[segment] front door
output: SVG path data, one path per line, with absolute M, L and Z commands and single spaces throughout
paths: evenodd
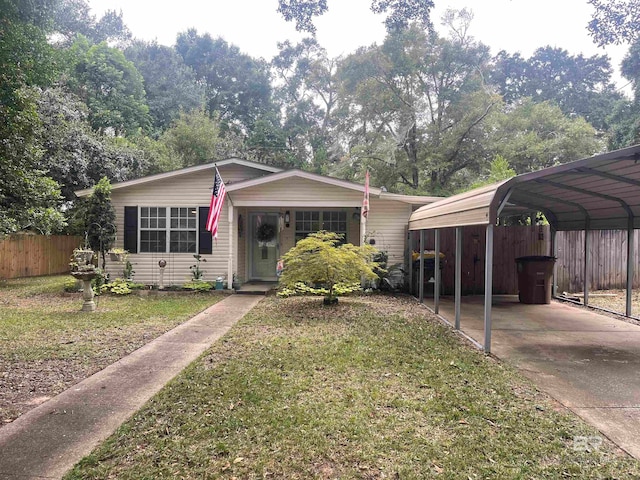
M 276 273 L 277 262 L 279 254 L 279 214 L 275 213 L 250 213 L 249 257 L 250 261 L 250 279 L 254 280 L 273 281 L 277 280 Z

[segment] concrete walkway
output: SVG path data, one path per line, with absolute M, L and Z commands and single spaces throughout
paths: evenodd
M 495 295 L 492 304 L 492 354 L 515 366 L 544 391 L 592 425 L 632 456 L 640 460 L 640 326 L 554 300 L 550 305 L 524 305 L 519 303 L 517 297 Z M 480 343 L 483 339 L 483 297 L 463 297 L 461 312 L 461 329 Z M 451 299 L 444 298 L 439 312 L 448 320 L 454 320 L 454 305 Z M 426 299 L 425 304 L 431 307 L 432 300 Z
M 32 410 L 0 429 L 0 479 L 58 479 L 111 434 L 165 385 L 208 348 L 259 302 L 264 296 L 232 295 L 129 355 Z

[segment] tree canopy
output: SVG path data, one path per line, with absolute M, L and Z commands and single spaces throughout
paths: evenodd
M 621 42 L 630 44 L 621 71 L 632 87 L 631 99 L 613 87 L 610 60 L 604 55 L 572 55 L 562 48 L 541 45 L 529 58 L 507 51 L 492 55 L 487 46 L 467 35 L 474 15 L 467 10 L 445 12 L 443 33 L 437 34 L 431 26 L 432 0 L 370 0 L 370 8 L 386 18 L 387 34 L 383 41 L 360 48 L 344 57 L 331 57 L 313 35 L 297 43 L 283 42 L 272 60 L 252 57 L 224 39 L 191 28 L 179 34 L 173 47 L 133 39 L 119 11 L 94 16 L 86 0 L 0 0 L 0 234 L 26 229 L 45 233 L 82 230 L 72 212 L 82 215 L 73 191 L 96 185 L 103 177 L 115 182 L 234 156 L 285 168 L 294 167 L 360 182 L 368 168 L 373 182 L 393 192 L 420 194 L 448 194 L 480 181 L 514 171 L 520 173 L 590 155 L 606 148 L 619 148 L 640 142 L 640 93 L 637 0 L 588 0 L 595 8 L 593 27 L 601 44 Z M 303 31 L 314 32 L 313 20 L 328 9 L 326 0 L 279 0 L 280 12 Z
M 600 46 L 604 46 L 610 44 L 631 43 L 639 38 L 640 26 L 640 0 L 587 0 L 594 8 L 594 12 L 592 20 L 588 23 L 588 29 L 595 42 Z

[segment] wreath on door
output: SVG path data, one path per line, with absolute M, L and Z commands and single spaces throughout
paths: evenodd
M 256 237 L 259 242 L 269 242 L 275 238 L 276 231 L 274 226 L 268 223 L 264 223 L 257 229 L 256 233 Z

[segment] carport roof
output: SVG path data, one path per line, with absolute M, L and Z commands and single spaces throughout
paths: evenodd
M 409 229 L 415 230 L 473 225 L 495 224 L 500 216 L 536 211 L 543 212 L 555 230 L 610 229 L 627 229 L 631 219 L 635 228 L 640 228 L 640 144 L 630 147 L 530 173 L 522 174 L 505 181 L 483 187 L 450 197 L 419 208 L 410 216 Z

